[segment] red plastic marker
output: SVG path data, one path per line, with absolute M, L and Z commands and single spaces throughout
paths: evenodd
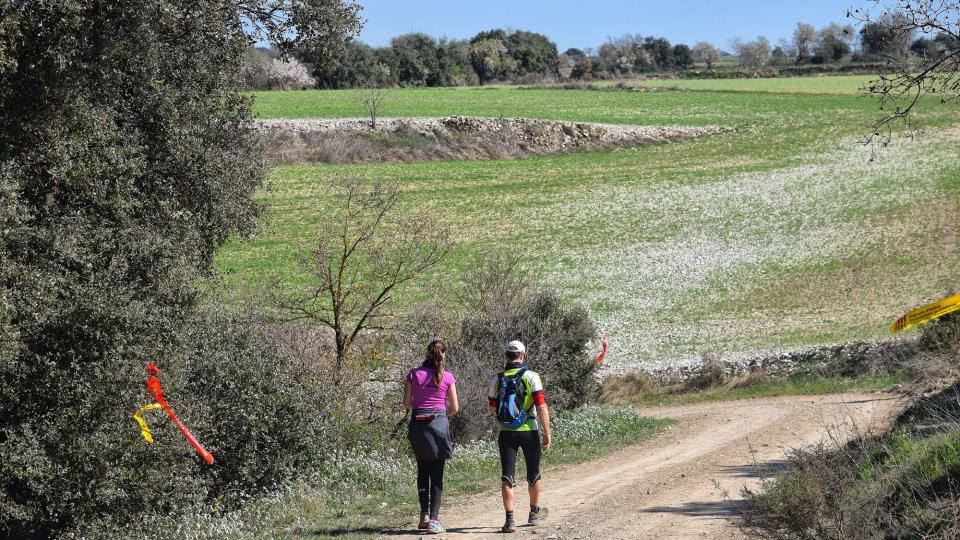
M 212 465 L 214 462 L 214 456 L 204 448 L 196 439 L 182 422 L 175 414 L 164 398 L 159 380 L 156 375 L 161 371 L 152 363 L 148 363 L 146 370 L 149 376 L 146 382 L 147 389 L 151 395 L 161 406 L 167 413 L 186 439 L 208 464 Z
M 595 363 L 598 364 L 602 362 L 606 354 L 608 346 L 607 333 L 608 332 L 604 332 L 602 339 L 602 352 L 596 357 Z

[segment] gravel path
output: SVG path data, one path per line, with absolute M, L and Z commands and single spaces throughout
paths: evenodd
M 740 488 L 758 484 L 762 470 L 778 467 L 787 449 L 813 444 L 825 437 L 828 427 L 848 425 L 879 427 L 885 425 L 902 403 L 897 397 L 883 393 L 773 398 L 641 409 L 645 415 L 676 419 L 680 422 L 662 435 L 643 444 L 619 450 L 599 460 L 545 473 L 543 504 L 550 508 L 551 520 L 537 528 L 522 526 L 514 537 L 548 539 L 645 539 L 744 538 L 734 523 L 740 501 Z M 498 490 L 445 503 L 441 518 L 449 530 L 439 538 L 505 538 L 498 531 L 503 516 Z M 524 486 L 517 490 L 516 515 L 525 517 L 527 500 Z M 398 531 L 389 537 L 417 538 L 413 531 Z M 841 428 L 835 433 L 851 433 Z

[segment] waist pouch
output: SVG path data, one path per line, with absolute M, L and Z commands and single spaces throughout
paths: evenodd
M 435 409 L 415 409 L 412 414 L 411 421 L 416 422 L 429 422 L 440 417 L 446 417 L 446 411 Z

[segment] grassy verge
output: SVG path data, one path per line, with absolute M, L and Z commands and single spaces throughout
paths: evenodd
M 403 449 L 387 450 L 379 454 L 345 452 L 337 458 L 339 472 L 335 478 L 318 479 L 313 483 L 292 488 L 271 498 L 246 505 L 241 511 L 211 516 L 199 516 L 187 522 L 159 524 L 172 537 L 200 539 L 215 538 L 328 538 L 351 539 L 369 538 L 390 531 L 412 529 L 416 516 L 415 466 Z M 544 455 L 545 477 L 556 474 L 559 467 L 596 458 L 619 448 L 638 443 L 657 434 L 673 421 L 643 417 L 630 408 L 584 407 L 561 413 L 554 419 L 555 442 L 550 452 Z M 445 475 L 445 509 L 457 504 L 455 497 L 489 491 L 494 499 L 500 473 L 496 442 L 491 438 L 457 449 Z M 518 478 L 524 474 L 522 465 L 518 465 Z M 494 521 L 502 516 L 498 514 L 489 517 Z

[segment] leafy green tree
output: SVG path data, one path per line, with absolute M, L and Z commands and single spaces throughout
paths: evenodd
M 907 58 L 914 36 L 914 31 L 908 19 L 898 12 L 889 12 L 875 20 L 864 22 L 860 32 L 861 44 L 865 57 L 901 60 Z
M 510 56 L 515 60 L 517 73 L 520 76 L 533 73 L 549 75 L 555 75 L 557 72 L 558 54 L 556 45 L 544 35 L 532 32 L 518 30 L 510 34 L 505 42 Z
M 437 49 L 437 43 L 432 37 L 422 33 L 412 33 L 391 38 L 391 47 L 396 58 L 397 71 L 396 76 L 400 83 L 412 86 L 424 86 L 431 82 L 435 84 L 441 80 Z
M 478 76 L 481 84 L 496 80 L 506 80 L 514 72 L 516 61 L 508 53 L 508 49 L 502 41 L 495 39 L 487 39 L 479 41 L 471 41 L 470 52 L 471 64 Z
M 834 23 L 832 23 L 817 32 L 816 42 L 814 51 L 816 55 L 827 61 L 839 61 L 846 57 L 851 53 L 852 49 L 850 42 L 854 35 L 853 29 L 850 25 L 844 26 Z
M 128 0 L 117 2 L 7 0 L 0 5 L 0 292 L 0 528 L 12 537 L 45 537 L 96 516 L 122 516 L 133 509 L 168 511 L 200 498 L 222 494 L 223 469 L 207 472 L 186 461 L 181 447 L 172 444 L 145 451 L 130 427 L 130 413 L 143 403 L 143 366 L 147 361 L 173 357 L 195 346 L 182 331 L 193 323 L 201 298 L 196 279 L 211 272 L 214 252 L 233 235 L 252 232 L 260 209 L 253 198 L 265 172 L 252 124 L 249 98 L 243 94 L 242 62 L 248 46 L 262 39 L 273 39 L 282 53 L 307 48 L 315 59 L 330 56 L 342 43 L 342 36 L 359 30 L 358 5 L 338 0 Z
M 376 61 L 374 72 L 377 83 L 383 86 L 395 85 L 401 82 L 398 76 L 400 69 L 400 60 L 392 47 L 380 47 L 373 50 Z
M 502 29 L 491 29 L 493 30 L 481 31 L 469 40 L 471 45 L 486 40 L 497 40 L 502 43 L 506 43 L 508 39 L 508 33 Z
M 345 46 L 343 53 L 334 61 L 319 64 L 314 66 L 314 77 L 317 82 L 317 86 L 321 88 L 350 88 L 357 87 L 367 81 L 375 79 L 376 67 L 379 61 L 373 48 L 361 42 L 351 40 Z
M 920 37 L 913 42 L 910 47 L 910 51 L 914 54 L 918 56 L 925 56 L 934 46 L 934 41 L 930 39 L 924 37 Z
M 672 54 L 675 66 L 680 69 L 689 69 L 693 64 L 693 55 L 690 47 L 684 44 L 678 44 L 673 47 Z
M 462 40 L 449 40 L 441 37 L 437 45 L 437 53 L 439 72 L 436 78 L 428 82 L 432 86 L 443 86 L 448 85 L 457 86 L 479 84 L 479 80 L 471 64 L 469 43 Z
M 673 50 L 669 41 L 665 38 L 659 38 L 647 37 L 644 41 L 643 48 L 651 56 L 654 69 L 663 71 L 672 69 L 674 66 Z
M 954 50 L 960 47 L 960 39 L 956 35 L 946 31 L 939 31 L 933 41 L 934 47 L 939 51 Z

